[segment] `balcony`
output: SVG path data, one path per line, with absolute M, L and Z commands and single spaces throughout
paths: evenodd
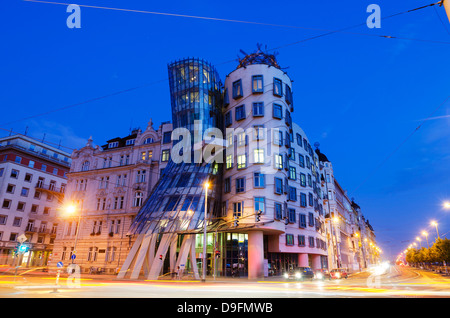
M 41 191 L 49 193 L 57 197 L 58 201 L 61 203 L 63 202 L 65 190 L 65 187 L 58 188 L 52 183 L 48 184 L 44 184 L 42 181 L 38 181 L 36 184 L 35 188 L 41 190 Z

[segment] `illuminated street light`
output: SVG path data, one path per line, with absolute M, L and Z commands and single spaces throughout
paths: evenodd
M 419 241 L 420 247 L 421 248 L 422 248 L 421 244 L 421 240 L 420 237 L 416 237 L 416 240 Z
M 438 239 L 440 238 L 438 230 L 438 223 L 436 221 L 432 221 L 430 224 L 433 226 L 437 227 L 436 228 L 437 235 Z
M 443 206 L 444 209 L 450 210 L 450 201 L 444 201 Z
M 78 223 L 76 229 L 76 236 L 74 244 L 73 252 L 72 256 L 75 255 L 76 255 L 76 247 L 79 235 L 81 224 L 81 217 L 82 213 L 83 201 L 81 201 L 78 217 Z M 70 205 L 66 207 L 65 206 L 65 211 L 68 215 L 72 215 L 76 213 L 77 209 L 75 205 Z M 71 257 L 71 261 L 73 265 L 74 262 L 74 257 Z
M 427 243 L 428 248 L 429 248 L 428 235 L 429 234 L 425 231 L 423 231 L 422 234 L 423 235 L 426 237 Z
M 207 237 L 206 239 L 207 233 L 207 228 L 206 230 L 207 224 L 207 200 L 208 190 L 210 185 L 209 182 L 205 182 L 204 184 L 205 192 L 205 201 L 204 220 L 204 228 L 203 247 L 203 266 L 202 281 L 205 282 L 206 278 L 206 251 Z

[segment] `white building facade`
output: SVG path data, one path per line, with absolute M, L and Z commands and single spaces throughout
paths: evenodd
M 70 154 L 57 148 L 23 135 L 14 135 L 0 139 L 0 264 L 28 266 L 45 266 L 52 253 L 57 230 L 61 225 L 57 217 L 61 205 L 63 201 L 67 183 L 67 176 L 70 166 Z M 24 234 L 27 238 L 25 245 L 29 248 L 26 253 L 15 256 L 14 250 L 18 243 L 18 238 Z

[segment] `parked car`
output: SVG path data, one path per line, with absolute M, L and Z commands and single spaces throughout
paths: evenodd
M 347 279 L 348 278 L 348 274 L 346 270 L 344 269 L 332 269 L 330 272 L 330 279 L 339 279 L 343 278 Z
M 284 275 L 284 278 L 289 279 L 300 280 L 311 279 L 311 281 L 314 277 L 314 273 L 310 267 L 298 267 L 287 271 Z

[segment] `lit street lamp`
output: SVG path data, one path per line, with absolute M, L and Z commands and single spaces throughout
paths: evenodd
M 206 240 L 207 232 L 207 228 L 206 230 L 207 224 L 206 225 L 207 219 L 207 198 L 209 186 L 209 183 L 207 182 L 206 181 L 204 185 L 205 189 L 205 201 L 204 220 L 204 227 L 203 246 L 203 265 L 202 282 L 205 282 L 206 280 L 206 250 L 207 238 Z
M 72 253 L 71 260 L 72 264 L 74 263 L 74 259 L 73 255 L 75 255 L 76 258 L 76 247 L 79 235 L 81 224 L 81 219 L 83 203 L 83 201 L 82 199 L 80 206 L 80 208 L 78 216 L 78 223 L 76 229 L 76 238 L 75 238 L 73 254 Z M 70 205 L 65 208 L 67 214 L 71 215 L 75 213 L 77 209 L 76 208 L 74 205 Z
M 434 221 L 433 220 L 430 224 L 436 227 L 436 229 L 438 240 L 440 238 L 438 230 L 438 223 Z
M 443 206 L 444 209 L 449 210 L 450 210 L 450 201 L 444 201 Z
M 416 237 L 416 240 L 419 241 L 420 247 L 421 248 L 422 248 L 421 244 L 421 240 L 420 237 Z
M 428 248 L 429 248 L 428 235 L 429 234 L 425 231 L 423 231 L 422 234 L 423 235 L 426 237 L 427 243 Z

